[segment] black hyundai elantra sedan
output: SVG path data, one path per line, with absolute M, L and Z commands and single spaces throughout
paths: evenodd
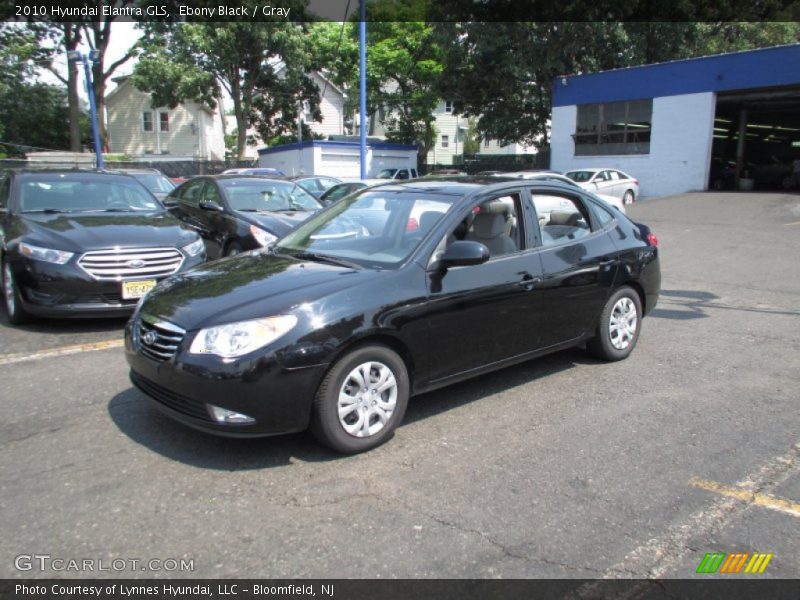
M 11 324 L 20 324 L 32 315 L 54 317 L 117 317 L 130 315 L 141 297 L 161 279 L 200 264 L 205 260 L 203 243 L 196 233 L 181 225 L 140 182 L 128 175 L 77 169 L 9 170 L 0 176 L 0 253 L 4 304 Z
M 321 211 L 266 249 L 211 263 L 163 281 L 147 295 L 126 327 L 126 351 L 133 383 L 165 413 L 195 428 L 228 436 L 257 436 L 311 429 L 321 442 L 343 453 L 363 452 L 386 441 L 402 420 L 410 396 L 555 351 L 581 345 L 608 361 L 627 358 L 637 344 L 644 316 L 654 308 L 661 288 L 657 241 L 652 232 L 584 191 L 556 182 L 486 178 L 452 178 L 394 183 L 357 192 Z M 338 221 L 369 220 L 371 235 L 337 238 L 318 234 Z
M 268 246 L 323 207 L 315 198 L 295 182 L 250 175 L 229 174 L 193 178 L 172 192 L 165 200 L 165 204 L 174 216 L 199 233 L 204 241 L 209 258 L 214 259 Z M 362 235 L 362 230 L 342 221 L 328 227 L 325 235 L 353 236 Z

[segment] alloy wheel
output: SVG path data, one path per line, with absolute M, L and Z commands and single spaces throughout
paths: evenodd
M 626 296 L 619 299 L 614 305 L 612 309 L 609 321 L 609 335 L 611 343 L 617 350 L 624 350 L 629 347 L 635 337 L 638 325 L 638 316 L 636 306 L 631 298 Z
M 398 385 L 394 374 L 390 368 L 383 363 L 371 361 L 363 363 L 352 369 L 345 378 L 340 390 L 337 403 L 339 422 L 343 429 L 350 435 L 361 438 L 370 437 L 381 431 L 390 419 L 397 405 Z
M 7 261 L 3 265 L 3 286 L 4 298 L 8 315 L 11 317 L 14 315 L 16 309 L 15 292 L 13 277 L 10 266 Z

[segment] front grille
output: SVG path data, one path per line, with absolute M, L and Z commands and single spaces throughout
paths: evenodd
M 82 255 L 78 262 L 79 266 L 95 279 L 118 281 L 136 279 L 159 278 L 175 273 L 179 270 L 184 260 L 183 254 L 175 248 L 143 248 L 121 249 L 117 248 L 106 250 L 88 252 Z
M 134 372 L 131 372 L 131 379 L 134 384 L 149 396 L 158 402 L 176 411 L 200 420 L 209 422 L 213 422 L 208 413 L 204 404 L 169 390 L 153 382 L 146 379 Z
M 108 293 L 98 294 L 76 297 L 72 302 L 75 304 L 107 304 L 118 305 L 122 304 L 127 305 L 135 305 L 138 301 L 138 299 L 127 299 L 123 300 L 120 293 Z
M 140 352 L 149 358 L 158 362 L 163 362 L 173 357 L 176 353 L 179 345 L 183 339 L 186 331 L 170 323 L 140 316 L 134 325 L 134 342 Z

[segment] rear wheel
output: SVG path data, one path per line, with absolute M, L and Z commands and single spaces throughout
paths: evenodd
M 2 282 L 4 303 L 8 317 L 10 323 L 15 325 L 22 324 L 28 321 L 30 317 L 23 307 L 19 291 L 14 278 L 9 261 L 5 258 L 2 262 Z
M 358 348 L 340 358 L 330 370 L 319 387 L 314 403 L 311 427 L 312 432 L 321 443 L 343 454 L 354 454 L 374 448 L 389 439 L 403 418 L 407 406 L 409 394 L 409 377 L 403 360 L 393 351 L 383 345 L 370 345 Z
M 642 312 L 641 301 L 637 292 L 630 287 L 625 286 L 613 293 L 606 303 L 601 313 L 595 336 L 587 345 L 588 349 L 596 356 L 605 360 L 614 361 L 623 359 L 630 355 L 637 343 L 641 326 Z
M 631 190 L 627 190 L 624 195 L 623 198 L 623 203 L 624 205 L 628 205 L 632 204 L 635 200 L 635 196 L 633 191 Z

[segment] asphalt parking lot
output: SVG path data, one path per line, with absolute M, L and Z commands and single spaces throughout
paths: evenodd
M 465 577 L 499 578 L 694 577 L 706 552 L 761 552 L 774 554 L 762 577 L 800 578 L 800 195 L 707 193 L 643 201 L 630 208 L 629 215 L 650 225 L 660 240 L 663 281 L 661 303 L 644 324 L 638 348 L 626 362 L 603 364 L 575 349 L 412 399 L 405 422 L 391 442 L 367 454 L 343 458 L 320 447 L 309 434 L 245 441 L 214 438 L 161 418 L 130 385 L 121 348 L 122 321 L 63 322 L 44 321 L 19 329 L 0 322 L 1 455 L 0 460 L 0 577 L 150 576 L 324 578 Z M 188 572 L 127 570 L 92 573 L 15 568 L 16 556 L 43 555 L 70 560 L 191 559 L 195 570 Z

